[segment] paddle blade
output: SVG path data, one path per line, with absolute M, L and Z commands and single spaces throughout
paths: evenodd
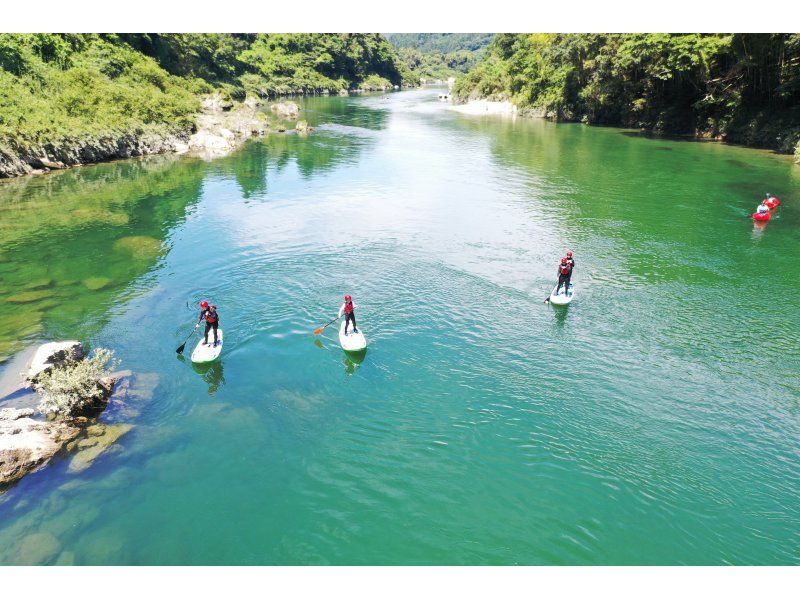
M 184 351 L 186 343 L 184 343 L 176 349 L 176 353 L 178 354 L 182 354 Z
M 324 330 L 324 326 L 314 330 L 313 333 L 315 335 L 320 335 Z

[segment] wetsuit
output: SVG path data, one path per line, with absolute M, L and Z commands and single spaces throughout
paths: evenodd
M 343 304 L 339 311 L 339 318 L 344 314 L 346 318 L 345 321 L 345 335 L 347 332 L 348 325 L 352 320 L 353 332 L 357 332 L 356 321 L 354 313 L 355 305 L 352 301 Z
M 569 290 L 570 278 L 571 278 L 572 268 L 569 263 L 565 264 L 560 264 L 558 270 L 558 284 L 556 290 L 556 296 L 559 292 L 559 291 L 563 284 L 565 289 L 565 294 L 567 294 Z
M 199 322 L 205 320 L 206 324 L 205 326 L 204 339 L 205 343 L 208 343 L 208 332 L 213 329 L 214 337 L 214 345 L 216 345 L 218 341 L 218 336 L 217 332 L 219 323 L 219 315 L 216 310 L 216 306 L 212 305 L 200 312 Z

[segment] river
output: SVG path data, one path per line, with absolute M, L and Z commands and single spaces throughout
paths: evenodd
M 0 563 L 181 564 L 800 564 L 800 168 L 787 157 L 721 144 L 647 138 L 621 129 L 453 113 L 430 90 L 300 101 L 313 133 L 273 135 L 214 162 L 173 156 L 121 161 L 0 184 L 0 356 L 6 376 L 16 354 L 38 341 L 77 338 L 112 349 L 149 387 L 132 407 L 111 407 L 104 418 L 133 423 L 134 429 L 84 473 L 71 473 L 64 457 L 0 495 Z M 226 345 L 220 363 L 202 369 L 175 355 L 204 297 L 219 306 Z M 352 293 L 369 348 L 361 360 L 343 354 L 332 326 L 316 343 L 312 330 L 335 316 L 344 293 Z M 545 305 L 562 253 L 574 249 L 576 298 L 566 309 Z M 748 218 L 766 191 L 784 200 L 776 218 L 760 229 Z

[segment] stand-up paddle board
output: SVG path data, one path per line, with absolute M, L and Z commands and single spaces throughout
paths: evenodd
M 340 345 L 345 351 L 354 352 L 362 351 L 366 349 L 367 343 L 365 338 L 360 329 L 358 332 L 353 332 L 352 323 L 349 327 L 347 334 L 344 333 L 346 321 L 343 321 L 340 326 L 339 335 Z
M 557 284 L 554 288 L 550 296 L 550 303 L 557 305 L 566 305 L 570 303 L 574 296 L 574 284 L 570 283 L 568 291 L 562 284 L 560 291 L 556 295 Z
M 220 356 L 223 345 L 223 333 L 222 329 L 217 329 L 218 341 L 215 346 L 213 339 L 213 331 L 209 331 L 209 340 L 208 344 L 203 344 L 203 339 L 200 340 L 193 351 L 191 357 L 191 361 L 195 363 L 207 363 L 215 360 Z

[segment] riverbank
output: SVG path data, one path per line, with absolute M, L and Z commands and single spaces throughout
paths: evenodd
M 796 34 L 775 33 L 707 34 L 692 33 L 670 34 L 514 34 L 497 34 L 485 51 L 483 61 L 457 80 L 451 93 L 459 101 L 481 99 L 513 101 L 522 113 L 532 109 L 551 120 L 638 129 L 652 134 L 717 139 L 785 154 L 800 155 L 800 92 L 794 83 L 800 75 L 800 45 Z
M 800 142 L 792 146 L 793 137 L 790 131 L 783 143 L 763 143 L 763 135 L 759 136 L 756 128 L 750 127 L 742 132 L 733 132 L 729 134 L 721 134 L 717 131 L 711 130 L 699 130 L 692 134 L 675 135 L 641 128 L 642 133 L 656 137 L 661 136 L 665 138 L 685 138 L 700 141 L 714 141 L 758 149 L 768 149 L 780 154 L 793 154 L 795 163 L 800 164 Z M 574 119 L 558 118 L 553 114 L 540 109 L 528 107 L 520 107 L 509 101 L 497 101 L 481 98 L 449 105 L 449 109 L 463 114 L 474 115 L 494 115 L 517 116 L 529 118 L 539 118 L 555 122 L 581 122 L 588 125 L 594 124 L 582 119 Z M 781 131 L 776 131 L 774 137 L 781 139 Z
M 276 118 L 272 119 L 260 108 L 262 100 L 249 95 L 244 102 L 231 102 L 217 92 L 206 97 L 201 101 L 201 110 L 194 116 L 194 125 L 190 128 L 172 130 L 167 127 L 157 127 L 121 132 L 117 135 L 88 136 L 72 139 L 63 139 L 56 143 L 19 147 L 15 151 L 0 144 L 0 178 L 11 178 L 27 175 L 32 175 L 119 159 L 158 154 L 191 154 L 206 158 L 222 157 L 235 150 L 250 138 L 264 136 L 274 131 L 283 133 L 292 127 L 290 121 L 298 121 L 299 111 L 295 102 L 277 102 L 271 105 Z M 295 126 L 307 133 L 307 128 L 300 122 Z
M 210 143 L 213 152 L 239 145 L 239 138 L 263 134 L 267 127 L 255 120 L 242 118 L 248 111 L 246 104 L 233 123 L 227 114 L 224 119 L 206 118 L 208 111 L 203 99 L 215 93 L 224 99 L 222 112 L 235 111 L 234 101 L 246 103 L 248 96 L 271 101 L 292 94 L 346 94 L 352 90 L 389 90 L 416 83 L 414 78 L 385 39 L 377 34 L 0 34 L 0 86 L 4 91 L 0 109 L 0 179 L 129 157 L 184 151 L 199 144 L 204 151 Z M 217 129 L 209 136 L 203 131 L 209 127 Z

